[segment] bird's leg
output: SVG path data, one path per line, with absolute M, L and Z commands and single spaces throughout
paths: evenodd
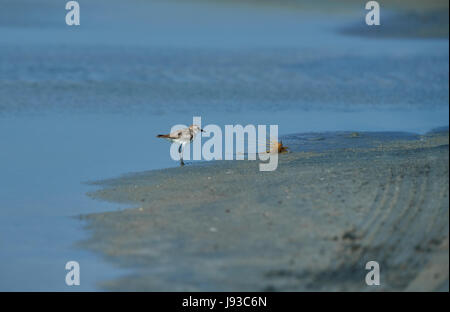
M 179 148 L 180 158 L 180 166 L 184 166 L 183 155 L 183 150 L 184 144 L 181 144 Z

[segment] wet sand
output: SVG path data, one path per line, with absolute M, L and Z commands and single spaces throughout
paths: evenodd
M 101 287 L 108 290 L 165 291 L 373 291 L 414 290 L 425 291 L 448 290 L 449 175 L 448 170 L 448 130 L 407 140 L 373 143 L 366 148 L 339 148 L 317 152 L 293 152 L 281 155 L 278 169 L 273 172 L 259 172 L 257 161 L 221 161 L 132 174 L 94 183 L 102 188 L 89 194 L 93 198 L 130 205 L 130 209 L 81 216 L 92 237 L 79 245 L 101 254 L 109 261 L 134 272 L 119 279 L 102 282 Z M 365 285 L 365 263 L 372 260 L 380 262 L 381 286 Z M 364 140 L 364 135 L 352 134 L 347 140 Z
M 387 12 L 386 16 L 383 16 L 383 24 L 379 27 L 371 28 L 364 24 L 358 23 L 341 28 L 341 33 L 351 35 L 356 35 L 368 38 L 407 38 L 411 39 L 418 38 L 428 39 L 435 38 L 448 38 L 449 34 L 449 23 L 448 6 L 446 9 L 430 10 L 423 10 L 395 11 Z

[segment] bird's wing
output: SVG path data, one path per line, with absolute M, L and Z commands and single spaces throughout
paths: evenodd
M 169 134 L 169 137 L 172 139 L 177 139 L 181 138 L 182 134 L 182 130 L 178 130 L 178 131 L 173 132 Z
M 158 138 L 175 139 L 179 139 L 181 137 L 182 133 L 181 131 L 175 131 L 175 132 L 168 134 L 163 134 L 165 135 L 161 134 L 157 135 Z

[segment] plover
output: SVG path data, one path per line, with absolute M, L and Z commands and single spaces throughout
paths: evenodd
M 192 125 L 187 128 L 181 129 L 173 132 L 169 134 L 164 135 L 160 134 L 156 136 L 159 138 L 163 138 L 169 140 L 170 142 L 177 143 L 180 145 L 178 150 L 180 154 L 180 165 L 184 167 L 183 154 L 184 144 L 188 144 L 193 141 L 198 132 L 203 132 L 205 131 L 199 127 L 201 126 L 196 125 Z

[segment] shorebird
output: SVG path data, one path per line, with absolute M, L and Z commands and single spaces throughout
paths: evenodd
M 180 165 L 184 167 L 183 154 L 184 145 L 189 143 L 192 142 L 196 135 L 200 132 L 204 132 L 205 131 L 199 127 L 201 126 L 196 125 L 192 125 L 187 128 L 184 128 L 165 135 L 161 134 L 157 135 L 158 138 L 163 138 L 169 140 L 170 142 L 177 143 L 180 145 L 178 150 L 180 154 Z

